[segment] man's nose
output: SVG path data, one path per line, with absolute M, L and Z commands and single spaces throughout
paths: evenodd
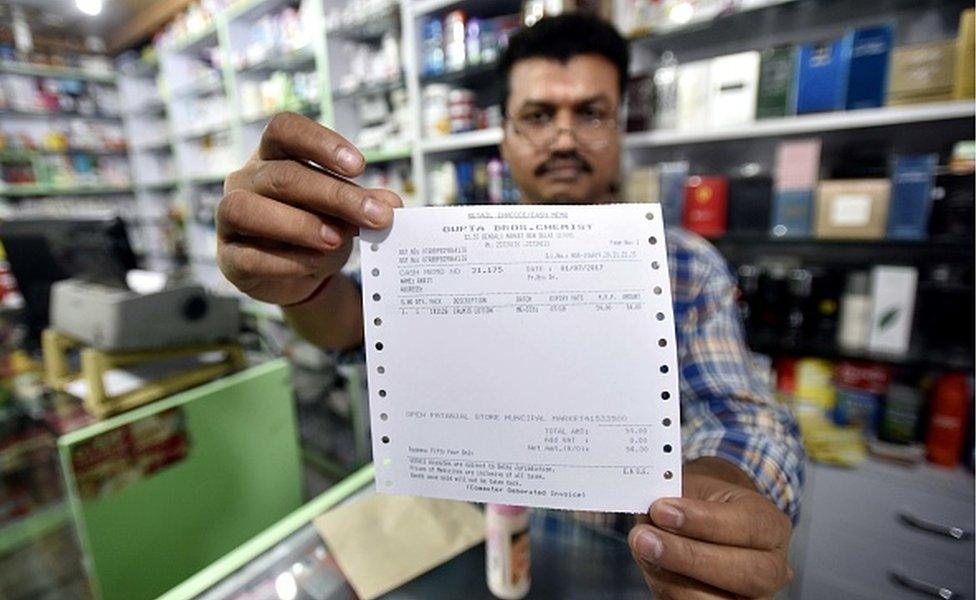
M 567 152 L 577 150 L 577 143 L 576 138 L 571 127 L 559 127 L 556 132 L 556 136 L 552 146 L 551 150 L 555 152 Z

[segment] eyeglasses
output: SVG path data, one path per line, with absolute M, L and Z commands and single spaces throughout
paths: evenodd
M 547 150 L 553 146 L 564 131 L 572 135 L 578 144 L 588 149 L 599 150 L 609 146 L 613 136 L 617 131 L 618 119 L 612 115 L 588 114 L 573 114 L 572 127 L 556 127 L 554 115 L 542 112 L 534 112 L 514 117 L 508 120 L 514 133 L 522 137 L 538 150 Z

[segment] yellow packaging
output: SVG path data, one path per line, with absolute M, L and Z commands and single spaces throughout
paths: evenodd
M 833 380 L 834 371 L 832 362 L 823 359 L 809 358 L 803 358 L 796 363 L 795 395 L 800 402 L 813 405 L 826 410 L 833 408 L 836 401 L 836 395 Z
M 959 100 L 972 100 L 976 94 L 976 56 L 976 9 L 971 8 L 964 11 L 960 19 L 959 31 L 957 39 L 957 46 L 955 70 L 955 80 L 954 97 Z
M 947 101 L 953 98 L 955 78 L 956 44 L 955 40 L 918 44 L 896 48 L 892 52 L 887 104 L 894 105 Z

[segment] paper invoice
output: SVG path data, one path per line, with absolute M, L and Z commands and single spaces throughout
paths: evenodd
M 675 332 L 662 216 L 659 204 L 615 204 L 590 206 L 472 206 L 397 209 L 390 229 L 361 232 L 362 281 L 370 413 L 377 489 L 381 492 L 561 509 L 645 512 L 656 498 L 681 495 L 681 449 Z

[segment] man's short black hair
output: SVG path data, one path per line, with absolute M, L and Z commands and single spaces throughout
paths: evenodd
M 509 39 L 509 43 L 499 62 L 498 68 L 502 89 L 501 102 L 502 114 L 506 115 L 508 98 L 510 93 L 509 78 L 511 70 L 518 61 L 533 58 L 549 59 L 565 63 L 579 55 L 593 54 L 607 58 L 618 70 L 621 99 L 627 86 L 630 54 L 628 44 L 613 25 L 597 17 L 579 13 L 569 13 L 552 17 L 545 17 L 532 26 L 523 29 Z

